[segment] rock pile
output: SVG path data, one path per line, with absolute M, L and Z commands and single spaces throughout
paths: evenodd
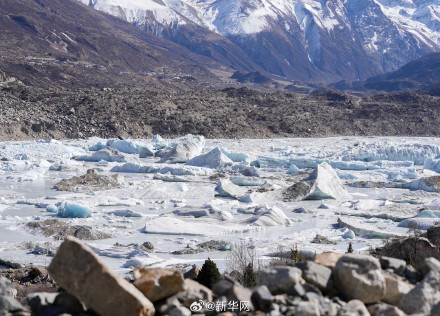
M 92 250 L 73 237 L 69 237 L 60 247 L 56 256 L 48 268 L 50 275 L 58 285 L 68 293 L 46 293 L 32 294 L 27 299 L 33 315 L 39 316 L 50 315 L 100 315 L 104 316 L 125 315 L 217 315 L 254 315 L 258 314 L 277 315 L 332 315 L 336 316 L 367 315 L 379 316 L 392 315 L 440 315 L 440 262 L 433 258 L 428 258 L 418 273 L 403 260 L 386 257 L 378 259 L 370 255 L 325 253 L 318 255 L 314 261 L 301 261 L 292 266 L 273 266 L 258 272 L 258 285 L 252 288 L 246 288 L 228 276 L 212 286 L 212 290 L 190 279 L 186 279 L 178 270 L 162 268 L 139 267 L 134 270 L 134 284 L 131 284 L 105 266 Z M 7 282 L 0 280 L 0 315 L 27 315 L 23 308 L 10 296 Z
M 86 192 L 103 190 L 107 190 L 115 188 L 121 188 L 123 181 L 122 176 L 118 175 L 107 176 L 98 174 L 96 170 L 92 169 L 88 169 L 86 174 L 68 179 L 63 179 L 53 187 L 58 191 L 81 192 Z
M 84 240 L 94 240 L 110 238 L 111 235 L 101 231 L 95 229 L 90 226 L 80 225 L 70 225 L 60 220 L 56 219 L 47 219 L 43 221 L 37 221 L 29 222 L 25 225 L 33 231 L 41 234 L 47 237 L 52 236 L 56 240 L 64 240 L 68 236 L 73 236 L 79 239 Z

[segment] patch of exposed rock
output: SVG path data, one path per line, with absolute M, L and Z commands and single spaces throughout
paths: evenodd
M 109 176 L 103 175 L 98 174 L 95 169 L 89 169 L 86 174 L 68 179 L 63 179 L 53 187 L 59 191 L 80 192 L 84 192 L 106 190 L 118 188 L 122 187 L 123 179 L 121 175 L 113 175 Z
M 73 236 L 79 239 L 84 240 L 94 240 L 110 238 L 112 236 L 108 234 L 95 229 L 89 226 L 79 225 L 70 225 L 60 220 L 56 219 L 47 219 L 43 221 L 30 222 L 25 225 L 35 232 L 38 232 L 42 234 L 47 237 L 51 237 L 57 240 L 62 240 L 69 236 Z

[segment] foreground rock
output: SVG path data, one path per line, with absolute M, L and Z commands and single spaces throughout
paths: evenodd
M 335 284 L 339 291 L 348 298 L 360 300 L 365 303 L 372 303 L 380 301 L 385 296 L 386 286 L 386 281 L 378 259 L 369 256 L 354 254 L 347 254 L 342 257 L 338 261 L 333 272 Z
M 302 273 L 300 269 L 293 267 L 283 266 L 279 266 L 266 270 L 262 271 L 259 275 L 259 285 L 264 285 L 268 287 L 272 294 L 285 293 L 289 292 L 293 288 L 298 284 L 303 284 L 304 282 L 302 277 Z
M 150 301 L 132 285 L 123 279 L 114 272 L 107 268 L 93 251 L 73 237 L 68 237 L 65 242 L 61 245 L 55 257 L 48 268 L 50 275 L 60 287 L 64 288 L 67 292 L 78 298 L 91 308 L 103 316 L 124 315 L 130 315 L 149 316 L 154 315 L 154 307 Z
M 411 269 L 401 260 L 385 257 L 378 259 L 367 255 L 326 253 L 316 256 L 315 261 L 288 261 L 292 266 L 274 266 L 258 271 L 258 284 L 248 289 L 227 275 L 213 286 L 211 290 L 193 280 L 185 279 L 177 269 L 139 267 L 134 270 L 134 284 L 141 292 L 106 268 L 89 248 L 73 238 L 69 238 L 62 245 L 56 257 L 48 269 L 55 280 L 67 293 L 42 293 L 30 295 L 28 301 L 34 316 L 65 315 L 96 316 L 96 311 L 100 316 L 121 315 L 181 315 L 188 316 L 192 314 L 207 315 L 279 315 L 387 316 L 422 315 L 439 315 L 440 305 L 440 262 L 432 258 L 425 261 L 422 273 L 427 273 L 424 279 L 415 286 L 408 282 Z M 0 298 L 3 290 L 0 281 Z
M 422 281 L 418 284 L 408 293 L 402 297 L 399 307 L 408 314 L 416 314 L 418 313 L 426 315 L 430 313 L 433 306 L 440 302 L 440 270 L 433 270 L 428 273 Z
M 135 281 L 135 285 L 150 301 L 155 302 L 159 300 L 170 296 L 178 292 L 183 290 L 184 282 L 182 274 L 177 270 L 173 270 L 161 268 L 155 268 L 139 267 L 134 270 L 133 274 Z
M 0 316 L 28 316 L 30 315 L 26 310 L 17 300 L 13 298 L 11 290 L 11 282 L 4 278 L 0 276 Z

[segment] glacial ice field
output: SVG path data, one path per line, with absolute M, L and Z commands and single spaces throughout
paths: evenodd
M 270 260 L 270 255 L 297 246 L 303 256 L 326 251 L 345 252 L 351 241 L 356 252 L 364 252 L 383 243 L 385 238 L 406 235 L 413 224 L 424 230 L 440 221 L 440 183 L 436 177 L 440 171 L 440 138 L 382 137 L 345 137 L 302 139 L 256 139 L 222 140 L 189 135 L 176 139 L 126 140 L 91 138 L 86 140 L 1 142 L 0 147 L 0 259 L 24 263 L 48 264 L 65 235 L 72 234 L 82 239 L 112 268 L 123 275 L 139 264 L 159 266 L 202 264 L 208 256 L 223 270 L 227 268 L 227 256 L 233 246 L 243 242 L 256 250 L 261 260 Z M 223 241 L 210 249 L 199 245 L 212 240 Z M 316 234 L 327 237 L 327 243 L 313 243 Z M 155 250 L 140 245 L 150 241 Z

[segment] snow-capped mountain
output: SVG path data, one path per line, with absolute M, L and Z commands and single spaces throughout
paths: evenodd
M 195 44 L 192 36 L 203 30 L 205 44 L 214 33 L 227 38 L 245 51 L 249 58 L 268 72 L 292 79 L 311 80 L 357 80 L 381 73 L 394 70 L 408 62 L 429 52 L 440 51 L 440 4 L 438 0 L 78 0 L 85 4 L 125 20 L 158 35 L 169 38 L 188 47 L 200 49 L 200 36 Z

